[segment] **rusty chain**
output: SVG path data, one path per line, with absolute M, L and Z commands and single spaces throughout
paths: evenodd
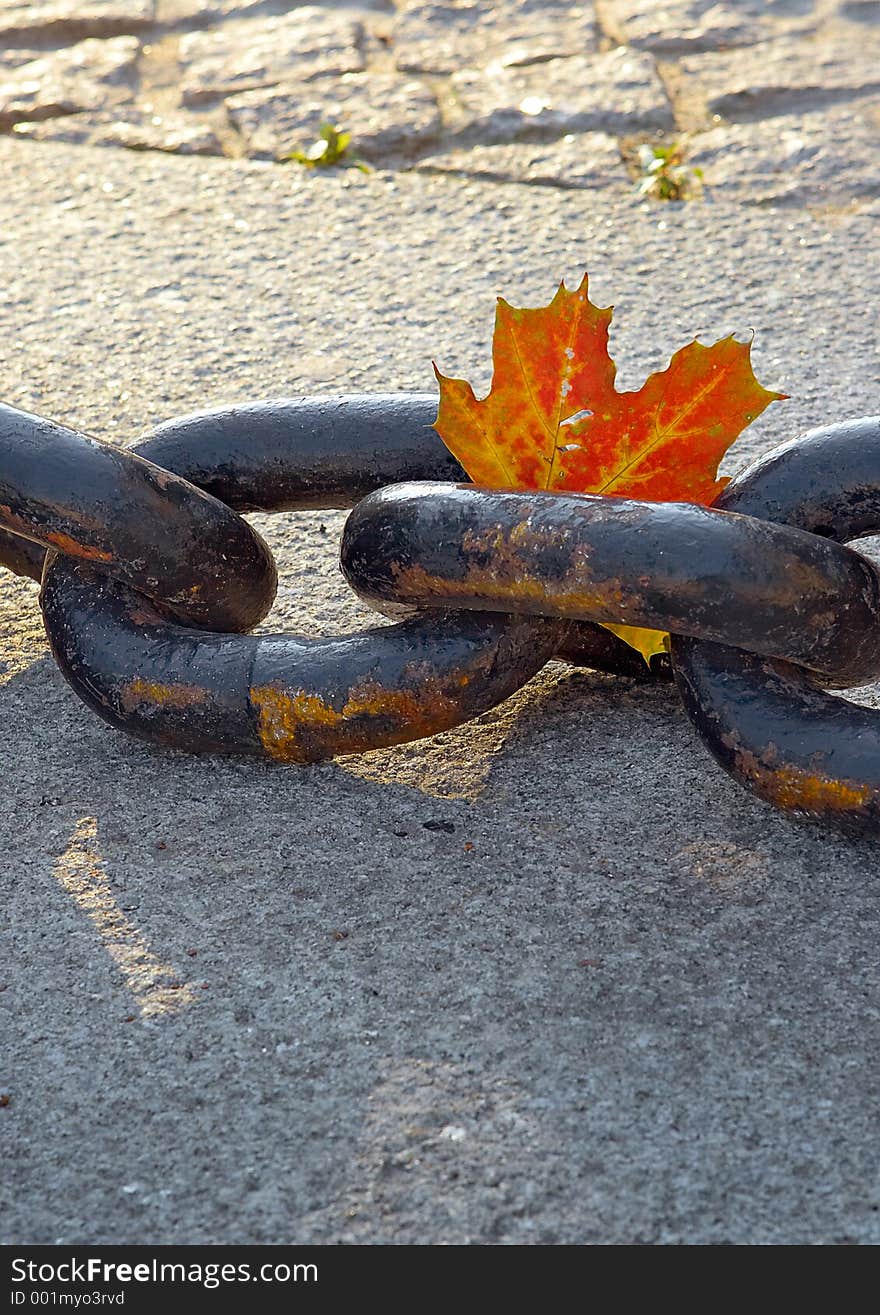
M 616 674 L 675 679 L 686 710 L 710 751 L 742 785 L 785 810 L 865 829 L 880 821 L 880 712 L 833 697 L 826 688 L 865 685 L 880 675 L 880 573 L 845 542 L 880 532 L 880 417 L 833 424 L 785 445 L 735 479 L 712 509 L 573 494 L 492 491 L 471 486 L 432 428 L 437 403 L 433 395 L 354 395 L 261 403 L 173 419 L 125 451 L 8 406 L 0 412 L 0 565 L 42 581 L 40 600 L 52 654 L 79 697 L 112 725 L 159 744 L 195 751 L 253 753 L 300 764 L 413 740 L 463 723 L 507 698 L 554 656 Z M 238 513 L 353 507 L 342 536 L 342 572 L 361 598 L 396 621 L 334 640 L 247 633 L 269 612 L 278 581 L 266 543 Z M 649 627 L 671 632 L 670 657 L 654 658 L 651 670 L 601 622 Z

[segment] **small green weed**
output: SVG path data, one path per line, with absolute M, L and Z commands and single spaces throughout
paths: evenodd
M 682 141 L 667 145 L 644 143 L 638 147 L 637 156 L 641 174 L 636 186 L 639 193 L 663 201 L 677 201 L 694 199 L 702 194 L 702 170 L 684 163 L 685 145 Z
M 365 173 L 370 172 L 369 167 L 350 150 L 351 134 L 340 130 L 328 121 L 320 124 L 318 138 L 304 150 L 294 150 L 278 157 L 281 162 L 294 161 L 308 168 L 343 167 L 354 167 Z

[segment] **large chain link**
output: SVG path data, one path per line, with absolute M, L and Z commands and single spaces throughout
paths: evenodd
M 880 813 L 880 713 L 834 698 L 822 687 L 863 685 L 880 675 L 880 575 L 871 562 L 842 543 L 880 531 L 880 418 L 853 421 L 815 431 L 777 450 L 732 482 L 713 509 L 570 494 L 502 492 L 462 485 L 463 473 L 432 429 L 437 403 L 431 395 L 350 396 L 261 403 L 175 419 L 125 451 L 6 406 L 0 412 L 0 563 L 42 581 L 41 603 L 52 653 L 79 697 L 114 726 L 161 744 L 197 751 L 261 753 L 279 761 L 307 762 L 415 739 L 464 722 L 508 697 L 554 656 L 625 675 L 648 675 L 641 658 L 597 623 L 644 626 L 671 632 L 671 666 L 686 709 L 712 753 L 743 785 L 782 808 L 851 825 L 876 826 Z M 238 512 L 351 507 L 342 542 L 342 571 L 359 595 L 380 611 L 406 618 L 338 640 L 246 634 L 270 608 L 277 579 L 267 546 Z M 669 675 L 669 659 L 654 659 L 653 677 Z

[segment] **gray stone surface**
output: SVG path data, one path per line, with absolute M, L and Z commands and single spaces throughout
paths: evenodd
M 191 155 L 221 155 L 225 154 L 222 139 L 206 124 L 179 116 L 150 114 L 133 108 L 125 108 L 119 113 L 84 113 L 40 121 L 18 123 L 15 128 L 16 135 L 33 140 L 118 147 L 136 150 L 155 150 Z
M 0 54 L 0 79 L 5 80 L 10 71 L 40 58 L 42 52 L 22 47 L 4 48 Z
M 0 39 L 9 37 L 28 38 L 36 36 L 52 38 L 65 37 L 104 36 L 136 31 L 152 22 L 157 14 L 155 0 L 30 0 L 0 0 Z
M 352 133 L 356 150 L 371 159 L 390 153 L 408 154 L 439 137 L 441 128 L 440 114 L 435 97 L 426 83 L 411 76 L 393 73 L 347 74 L 343 78 L 245 93 L 226 100 L 229 118 L 244 138 L 248 154 L 271 159 L 314 141 L 321 123 L 327 121 Z
M 163 17 L 169 22 L 176 23 L 189 21 L 195 19 L 210 23 L 220 18 L 265 15 L 267 8 L 267 0 L 163 0 Z M 277 11 L 282 12 L 286 9 L 294 8 L 294 3 L 284 4 L 283 1 L 277 5 Z
M 179 59 L 182 75 L 181 90 L 184 105 L 195 105 L 203 101 L 286 82 L 295 84 L 329 74 L 339 75 L 364 70 L 362 49 L 363 28 L 344 11 L 305 6 L 287 15 L 231 21 L 220 26 L 185 34 L 180 42 Z
M 598 50 L 598 33 L 593 6 L 586 2 L 581 5 L 542 3 L 538 0 L 503 0 L 502 4 L 485 0 L 449 0 L 445 3 L 404 0 L 393 27 L 394 55 L 398 67 L 405 71 L 450 75 L 465 65 L 482 64 L 491 59 L 514 66 Z
M 875 25 L 880 21 L 880 6 L 876 0 L 845 0 L 835 6 L 835 11 L 841 20 L 861 24 Z
M 702 133 L 692 144 L 687 161 L 704 170 L 706 186 L 716 194 L 723 193 L 753 205 L 780 202 L 810 205 L 847 204 L 852 198 L 880 194 L 880 174 L 876 165 L 880 146 L 880 98 L 831 107 L 827 111 L 795 115 L 784 115 L 753 123 L 735 124 Z
M 820 39 L 788 37 L 740 51 L 688 56 L 681 62 L 680 73 L 695 85 L 688 94 L 700 94 L 707 113 L 734 120 L 756 118 L 790 111 L 819 109 L 828 104 L 880 90 L 880 25 L 863 31 L 858 41 L 825 35 Z
M 432 741 L 304 770 L 159 752 L 108 730 L 74 699 L 48 658 L 33 585 L 0 578 L 0 695 L 5 793 L 0 822 L 0 1056 L 0 1239 L 7 1242 L 424 1242 L 877 1243 L 879 850 L 784 818 L 741 792 L 699 748 L 672 692 L 551 666 L 498 712 Z M 124 443 L 158 420 L 206 405 L 309 390 L 430 388 L 431 362 L 486 387 L 494 296 L 536 306 L 589 266 L 595 301 L 617 304 L 613 343 L 621 388 L 633 388 L 685 341 L 752 331 L 759 378 L 793 397 L 765 413 L 732 452 L 728 470 L 811 424 L 880 410 L 878 230 L 875 207 L 776 211 L 726 203 L 655 207 L 608 190 L 575 192 L 424 174 L 313 174 L 251 161 L 199 160 L 24 141 L 0 138 L 0 396 Z M 334 564 L 340 515 L 258 517 L 280 560 L 282 587 L 269 627 L 331 634 L 374 621 L 347 592 Z M 878 686 L 857 696 L 880 707 Z
M 630 187 L 617 140 L 603 133 L 584 133 L 576 135 L 569 134 L 552 142 L 533 142 L 480 146 L 428 155 L 415 167 L 428 172 L 455 173 L 499 180 L 522 182 L 566 188 Z
M 43 119 L 90 109 L 103 109 L 126 104 L 134 99 L 133 81 L 139 50 L 138 39 L 129 35 L 103 40 L 89 39 L 59 51 L 54 51 L 15 68 L 4 75 L 0 87 L 0 127 L 27 120 Z
M 776 34 L 781 19 L 787 30 L 809 28 L 816 5 L 809 0 L 776 3 L 766 0 L 604 0 L 604 9 L 610 33 L 619 41 L 667 55 L 745 45 Z
M 294 11 L 298 8 L 299 0 L 162 0 L 162 20 L 168 23 L 185 23 L 195 20 L 210 22 L 225 18 L 257 17 Z M 339 3 L 335 0 L 327 0 L 327 7 L 331 9 L 353 9 L 370 12 L 387 13 L 393 0 L 357 0 L 353 4 Z
M 594 56 L 576 56 L 525 67 L 505 67 L 496 62 L 483 69 L 464 69 L 450 78 L 453 96 L 449 104 L 449 121 L 454 128 L 490 141 L 502 141 L 529 134 L 565 134 L 592 130 L 621 135 L 673 127 L 672 111 L 652 57 L 643 52 L 620 48 Z

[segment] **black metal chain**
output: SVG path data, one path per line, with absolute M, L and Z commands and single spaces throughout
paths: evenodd
M 468 720 L 508 697 L 554 656 L 625 675 L 668 677 L 670 659 L 654 659 L 650 673 L 638 655 L 597 623 L 645 626 L 671 632 L 671 667 L 687 711 L 714 756 L 746 787 L 784 809 L 854 826 L 875 827 L 880 819 L 880 713 L 831 697 L 822 687 L 866 684 L 880 674 L 880 576 L 871 562 L 842 543 L 880 531 L 880 418 L 852 421 L 818 430 L 782 447 L 732 482 L 713 509 L 572 494 L 500 492 L 463 485 L 464 474 L 432 429 L 437 400 L 431 395 L 355 395 L 262 403 L 184 417 L 161 426 L 126 452 L 10 407 L 0 409 L 0 564 L 42 581 L 41 601 L 50 647 L 62 671 L 81 698 L 112 725 L 152 741 L 195 751 L 259 753 L 280 761 L 306 762 L 420 738 Z M 339 640 L 246 634 L 269 612 L 276 585 L 275 566 L 264 542 L 238 512 L 353 507 L 342 542 L 342 571 L 359 595 L 380 610 L 407 618 Z

